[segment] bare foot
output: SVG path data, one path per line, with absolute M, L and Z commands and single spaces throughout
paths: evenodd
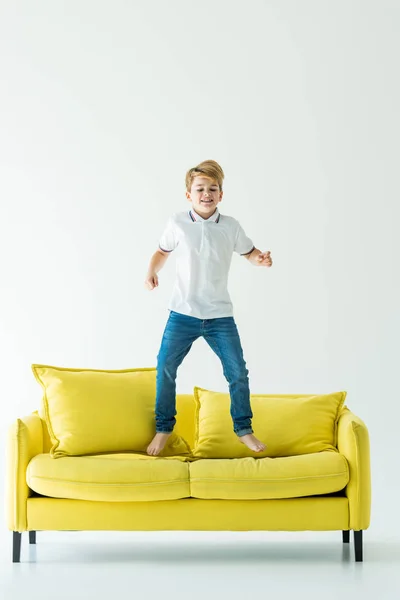
M 239 439 L 242 443 L 244 443 L 247 447 L 255 452 L 261 452 L 265 450 L 266 446 L 261 442 L 252 434 L 245 434 L 247 435 L 240 436 Z
M 158 432 L 155 436 L 152 441 L 147 448 L 147 454 L 152 455 L 158 455 L 162 451 L 165 446 L 168 439 L 172 432 L 168 433 Z

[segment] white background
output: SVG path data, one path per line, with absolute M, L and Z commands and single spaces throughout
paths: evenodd
M 174 256 L 160 273 L 160 288 L 150 293 L 143 284 L 149 261 L 170 213 L 189 208 L 184 185 L 185 171 L 206 159 L 218 160 L 225 172 L 224 198 L 219 211 L 237 218 L 258 248 L 272 251 L 273 268 L 256 268 L 235 254 L 230 272 L 230 290 L 254 393 L 323 393 L 346 390 L 348 406 L 364 420 L 370 431 L 373 493 L 370 535 L 389 540 L 399 535 L 399 475 L 398 446 L 400 403 L 398 384 L 399 346 L 399 104 L 400 3 L 395 1 L 253 0 L 246 2 L 214 0 L 192 1 L 36 1 L 0 1 L 0 339 L 1 447 L 10 422 L 40 407 L 41 391 L 29 367 L 33 362 L 60 366 L 119 369 L 155 365 L 174 277 Z M 198 340 L 178 372 L 177 392 L 191 392 L 194 385 L 225 391 L 227 387 L 219 361 L 203 340 Z

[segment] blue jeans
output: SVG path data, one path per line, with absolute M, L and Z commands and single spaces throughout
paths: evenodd
M 170 311 L 157 358 L 156 403 L 155 411 L 156 419 L 156 432 L 171 432 L 176 422 L 176 377 L 178 368 L 191 348 L 194 341 L 200 337 L 204 338 L 211 348 L 221 360 L 224 375 L 229 384 L 229 389 L 231 401 L 230 413 L 233 421 L 233 430 L 239 437 L 253 432 L 250 420 L 253 416 L 250 404 L 250 393 L 247 369 L 236 324 L 233 317 L 227 317 L 208 319 L 204 320 L 172 311 Z

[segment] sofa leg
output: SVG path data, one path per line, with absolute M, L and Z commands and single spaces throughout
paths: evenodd
M 350 531 L 348 530 L 343 530 L 342 533 L 343 543 L 349 543 L 350 541 Z
M 22 534 L 18 532 L 14 531 L 13 532 L 13 563 L 20 563 L 21 545 L 21 538 Z
M 358 531 L 354 530 L 354 534 L 355 554 L 355 561 L 358 562 L 362 562 L 363 560 L 363 539 L 362 535 L 363 531 L 361 530 Z
M 36 544 L 36 531 L 29 531 L 29 543 L 32 544 Z

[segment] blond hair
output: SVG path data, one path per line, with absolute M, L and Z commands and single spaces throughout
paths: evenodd
M 195 167 L 192 168 L 187 171 L 185 179 L 186 190 L 190 193 L 194 177 L 201 176 L 209 178 L 218 183 L 220 191 L 222 191 L 222 186 L 224 177 L 224 173 L 222 168 L 216 161 L 212 160 L 207 160 L 202 162 Z

